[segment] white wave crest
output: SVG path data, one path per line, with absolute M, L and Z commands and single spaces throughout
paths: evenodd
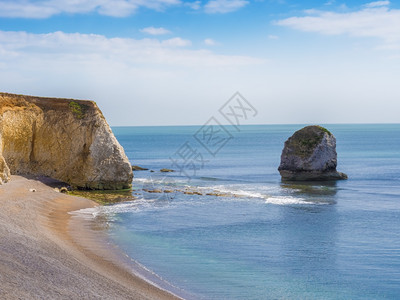
M 328 202 L 316 201 L 308 201 L 303 198 L 298 197 L 286 196 L 271 196 L 273 197 L 268 197 L 265 202 L 266 204 L 283 205 L 325 205 L 329 204 Z
M 93 219 L 97 217 L 100 212 L 101 208 L 102 207 L 89 207 L 91 208 L 87 208 L 69 212 L 70 215 L 81 217 L 87 219 Z

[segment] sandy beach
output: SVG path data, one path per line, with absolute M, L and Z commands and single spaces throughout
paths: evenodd
M 52 186 L 53 182 L 43 178 L 39 180 L 18 176 L 12 176 L 11 182 L 0 186 L 0 299 L 179 299 L 174 296 L 136 276 L 122 263 L 117 251 L 112 251 L 111 246 L 102 242 L 102 231 L 91 228 L 82 220 L 73 216 L 69 212 L 97 205 L 92 201 L 87 199 L 65 195 L 54 191 Z

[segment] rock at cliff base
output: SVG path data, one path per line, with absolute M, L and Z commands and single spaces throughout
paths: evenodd
M 150 170 L 148 168 L 144 168 L 139 166 L 133 165 L 132 166 L 132 170 L 135 171 L 145 171 Z
M 8 182 L 10 179 L 10 171 L 8 166 L 5 161 L 3 156 L 0 153 L 0 184 L 2 184 Z
M 336 170 L 337 164 L 336 139 L 333 134 L 323 127 L 322 126 L 309 126 L 297 131 L 286 141 L 282 152 L 280 165 L 278 169 L 283 180 L 293 181 L 330 180 L 336 180 L 347 179 L 347 175 Z

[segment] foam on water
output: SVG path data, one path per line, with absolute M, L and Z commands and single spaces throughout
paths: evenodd
M 90 208 L 80 209 L 80 210 L 69 212 L 69 214 L 74 216 L 78 216 L 85 219 L 92 219 L 96 218 L 99 214 L 101 210 L 101 207 L 92 207 Z
M 255 198 L 265 198 L 267 195 L 262 192 L 266 192 L 264 187 L 263 191 L 251 189 L 246 189 L 247 186 L 243 185 L 215 185 L 217 186 L 212 186 L 212 189 L 220 193 L 231 194 L 234 196 L 242 197 Z M 200 190 L 204 189 L 205 190 L 210 189 L 210 187 L 199 187 Z
M 271 196 L 273 197 L 268 197 L 265 202 L 266 204 L 285 205 L 324 205 L 329 204 L 328 202 L 316 201 L 310 201 L 303 198 L 298 197 L 284 196 Z

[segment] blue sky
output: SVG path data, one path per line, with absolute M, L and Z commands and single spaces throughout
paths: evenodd
M 0 0 L 0 90 L 14 93 L 96 100 L 111 125 L 176 125 L 201 124 L 207 121 L 234 92 L 240 91 L 259 112 L 253 123 L 263 124 L 290 123 L 371 123 L 400 122 L 400 3 L 392 1 L 344 1 L 226 0 L 185 1 L 177 0 L 39 0 Z

